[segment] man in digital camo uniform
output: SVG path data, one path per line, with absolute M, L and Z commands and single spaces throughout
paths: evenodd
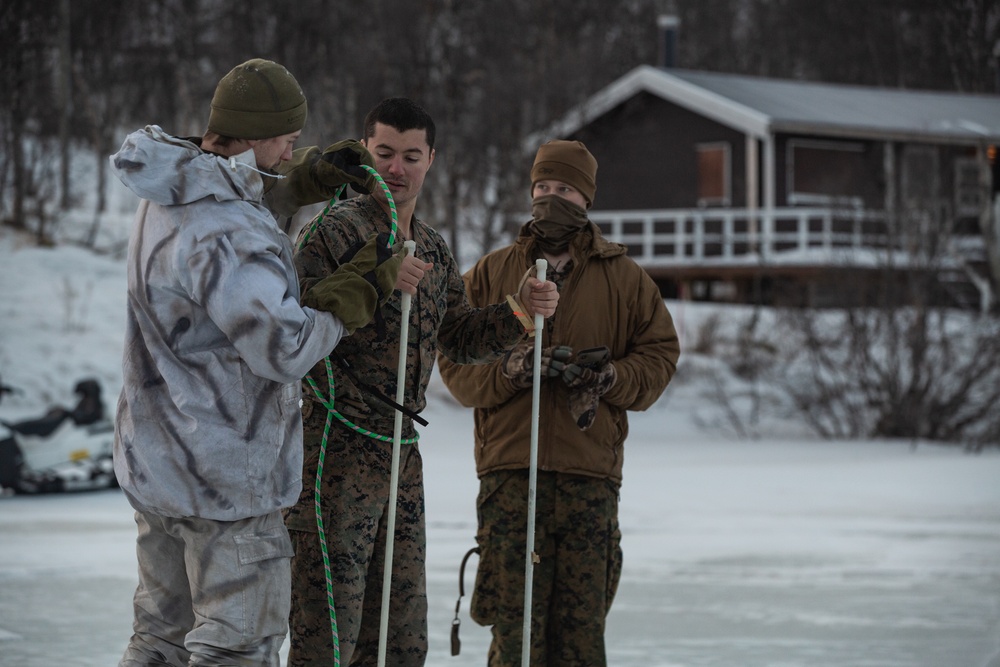
M 345 269 L 316 284 L 300 299 L 290 243 L 262 202 L 266 182 L 282 162 L 294 162 L 292 148 L 307 118 L 306 99 L 292 75 L 278 63 L 255 58 L 232 69 L 217 85 L 205 136 L 188 139 L 171 136 L 155 125 L 130 134 L 111 161 L 114 172 L 142 200 L 131 235 L 127 266 L 128 296 L 122 390 L 117 409 L 114 460 L 117 479 L 135 511 L 139 583 L 134 596 L 134 633 L 120 663 L 121 667 L 216 665 L 279 667 L 279 649 L 287 632 L 291 546 L 279 511 L 297 499 L 301 485 L 300 377 L 349 331 L 371 320 L 380 294 L 395 285 L 401 259 L 395 257 L 378 265 L 374 237 Z M 365 176 L 348 176 L 332 167 L 335 160 L 357 167 L 364 150 L 345 145 L 346 154 L 303 152 L 288 202 Z
M 351 376 L 332 362 L 334 387 L 328 386 L 326 364 L 319 364 L 309 373 L 323 397 L 321 401 L 306 383 L 304 487 L 298 503 L 285 515 L 294 545 L 290 667 L 330 665 L 333 661 L 333 645 L 321 547 L 318 538 L 313 489 L 328 412 L 322 401 L 330 398 L 343 418 L 381 438 L 372 437 L 335 419 L 329 434 L 322 480 L 321 507 L 330 558 L 341 661 L 345 665 L 377 665 L 387 513 L 395 409 L 377 399 L 375 393 L 395 398 L 401 324 L 400 295 L 396 291 L 383 309 L 384 327 L 375 322 L 343 340 L 336 351 L 353 369 Z M 481 308 L 470 308 L 458 267 L 442 236 L 413 213 L 422 185 L 434 158 L 435 125 L 427 112 L 406 98 L 391 98 L 377 105 L 365 118 L 363 139 L 391 193 L 398 213 L 398 240 L 414 239 L 417 253 L 404 259 L 397 286 L 411 295 L 404 406 L 416 414 L 425 407 L 425 393 L 438 352 L 458 363 L 484 362 L 500 357 L 506 350 L 525 338 L 525 327 L 504 299 Z M 413 422 L 408 415 L 403 422 L 386 663 L 396 667 L 423 666 L 427 651 L 427 609 L 425 575 L 425 529 L 422 463 Z M 343 201 L 304 229 L 295 264 L 305 291 L 335 270 L 358 244 L 372 234 L 388 235 L 391 222 L 386 196 L 377 188 L 372 194 Z M 517 294 L 529 314 L 552 315 L 558 298 L 554 283 L 529 279 Z
M 645 410 L 656 401 L 674 374 L 679 354 L 678 337 L 659 291 L 648 275 L 627 254 L 624 246 L 608 242 L 586 215 L 595 195 L 597 161 L 581 142 L 556 140 L 540 146 L 531 170 L 533 219 L 522 227 L 514 244 L 483 257 L 465 276 L 471 304 L 488 303 L 515 286 L 537 258 L 545 258 L 561 294 L 558 312 L 545 323 L 540 395 L 535 550 L 539 558 L 533 573 L 530 664 L 534 667 L 550 665 L 605 666 L 604 622 L 616 591 L 622 566 L 618 509 L 628 410 Z M 532 419 L 533 345 L 520 344 L 501 360 L 481 366 L 459 366 L 442 357 L 440 364 L 444 384 L 463 405 L 475 408 L 475 458 L 481 486 L 477 502 L 480 558 L 471 606 L 473 620 L 492 627 L 489 667 L 521 666 L 530 434 Z

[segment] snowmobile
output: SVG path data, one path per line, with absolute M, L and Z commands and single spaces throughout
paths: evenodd
M 73 390 L 80 399 L 72 410 L 59 406 L 50 408 L 43 416 L 23 421 L 11 422 L 0 419 L 0 484 L 4 493 L 34 494 L 111 488 L 117 486 L 112 460 L 114 425 L 106 416 L 99 383 L 94 378 L 78 381 Z M 11 387 L 0 384 L 0 396 L 17 391 Z

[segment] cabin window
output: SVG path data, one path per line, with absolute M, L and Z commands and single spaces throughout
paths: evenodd
M 787 166 L 788 198 L 790 205 L 831 205 L 862 206 L 866 171 L 864 144 L 856 142 L 821 141 L 794 139 L 788 141 L 786 150 Z
M 959 216 L 978 216 L 980 212 L 981 194 L 979 183 L 979 166 L 977 160 L 971 157 L 965 157 L 955 159 L 955 210 Z
M 729 206 L 731 199 L 731 150 L 728 143 L 706 143 L 696 145 L 698 166 L 698 206 Z

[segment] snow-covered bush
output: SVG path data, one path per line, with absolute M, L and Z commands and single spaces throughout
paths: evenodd
M 715 373 L 728 376 L 715 382 L 714 402 L 737 432 L 752 436 L 762 413 L 802 419 L 819 435 L 829 438 L 899 438 L 953 442 L 971 450 L 1000 445 L 1000 330 L 1000 317 L 942 308 L 903 307 L 874 309 L 762 311 L 744 316 L 715 342 L 718 363 Z

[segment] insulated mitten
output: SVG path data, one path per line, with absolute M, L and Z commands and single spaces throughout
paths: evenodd
M 524 389 L 529 387 L 533 384 L 534 341 L 524 341 L 509 350 L 504 357 L 501 366 L 501 371 L 515 389 Z M 565 346 L 552 346 L 542 349 L 540 375 L 542 379 L 549 377 L 558 377 L 565 367 L 565 363 L 572 354 L 572 348 Z
M 302 305 L 331 313 L 340 319 L 349 334 L 366 325 L 372 320 L 379 306 L 387 300 L 394 290 L 404 252 L 394 256 L 386 245 L 387 235 L 382 234 L 372 237 L 349 261 L 340 265 L 335 272 L 323 279 L 303 294 L 301 301 Z
M 364 145 L 355 140 L 342 140 L 327 147 L 315 165 L 315 171 L 317 179 L 326 186 L 335 187 L 345 183 L 350 183 L 353 189 L 363 194 L 369 194 L 377 184 L 376 178 L 360 166 L 364 164 L 374 168 L 374 160 Z
M 616 371 L 607 347 L 598 347 L 580 351 L 565 365 L 560 375 L 569 389 L 569 408 L 571 415 L 581 430 L 587 430 L 592 426 L 601 397 L 611 389 L 617 378 Z
M 317 146 L 297 149 L 293 151 L 291 160 L 281 163 L 276 170 L 280 178 L 263 177 L 266 206 L 278 216 L 293 217 L 301 207 L 331 199 L 342 185 L 349 183 L 356 189 L 374 186 L 377 182 L 374 177 L 359 166 L 363 163 L 374 167 L 374 160 L 363 145 L 354 140 L 345 140 L 330 145 L 322 154 Z

